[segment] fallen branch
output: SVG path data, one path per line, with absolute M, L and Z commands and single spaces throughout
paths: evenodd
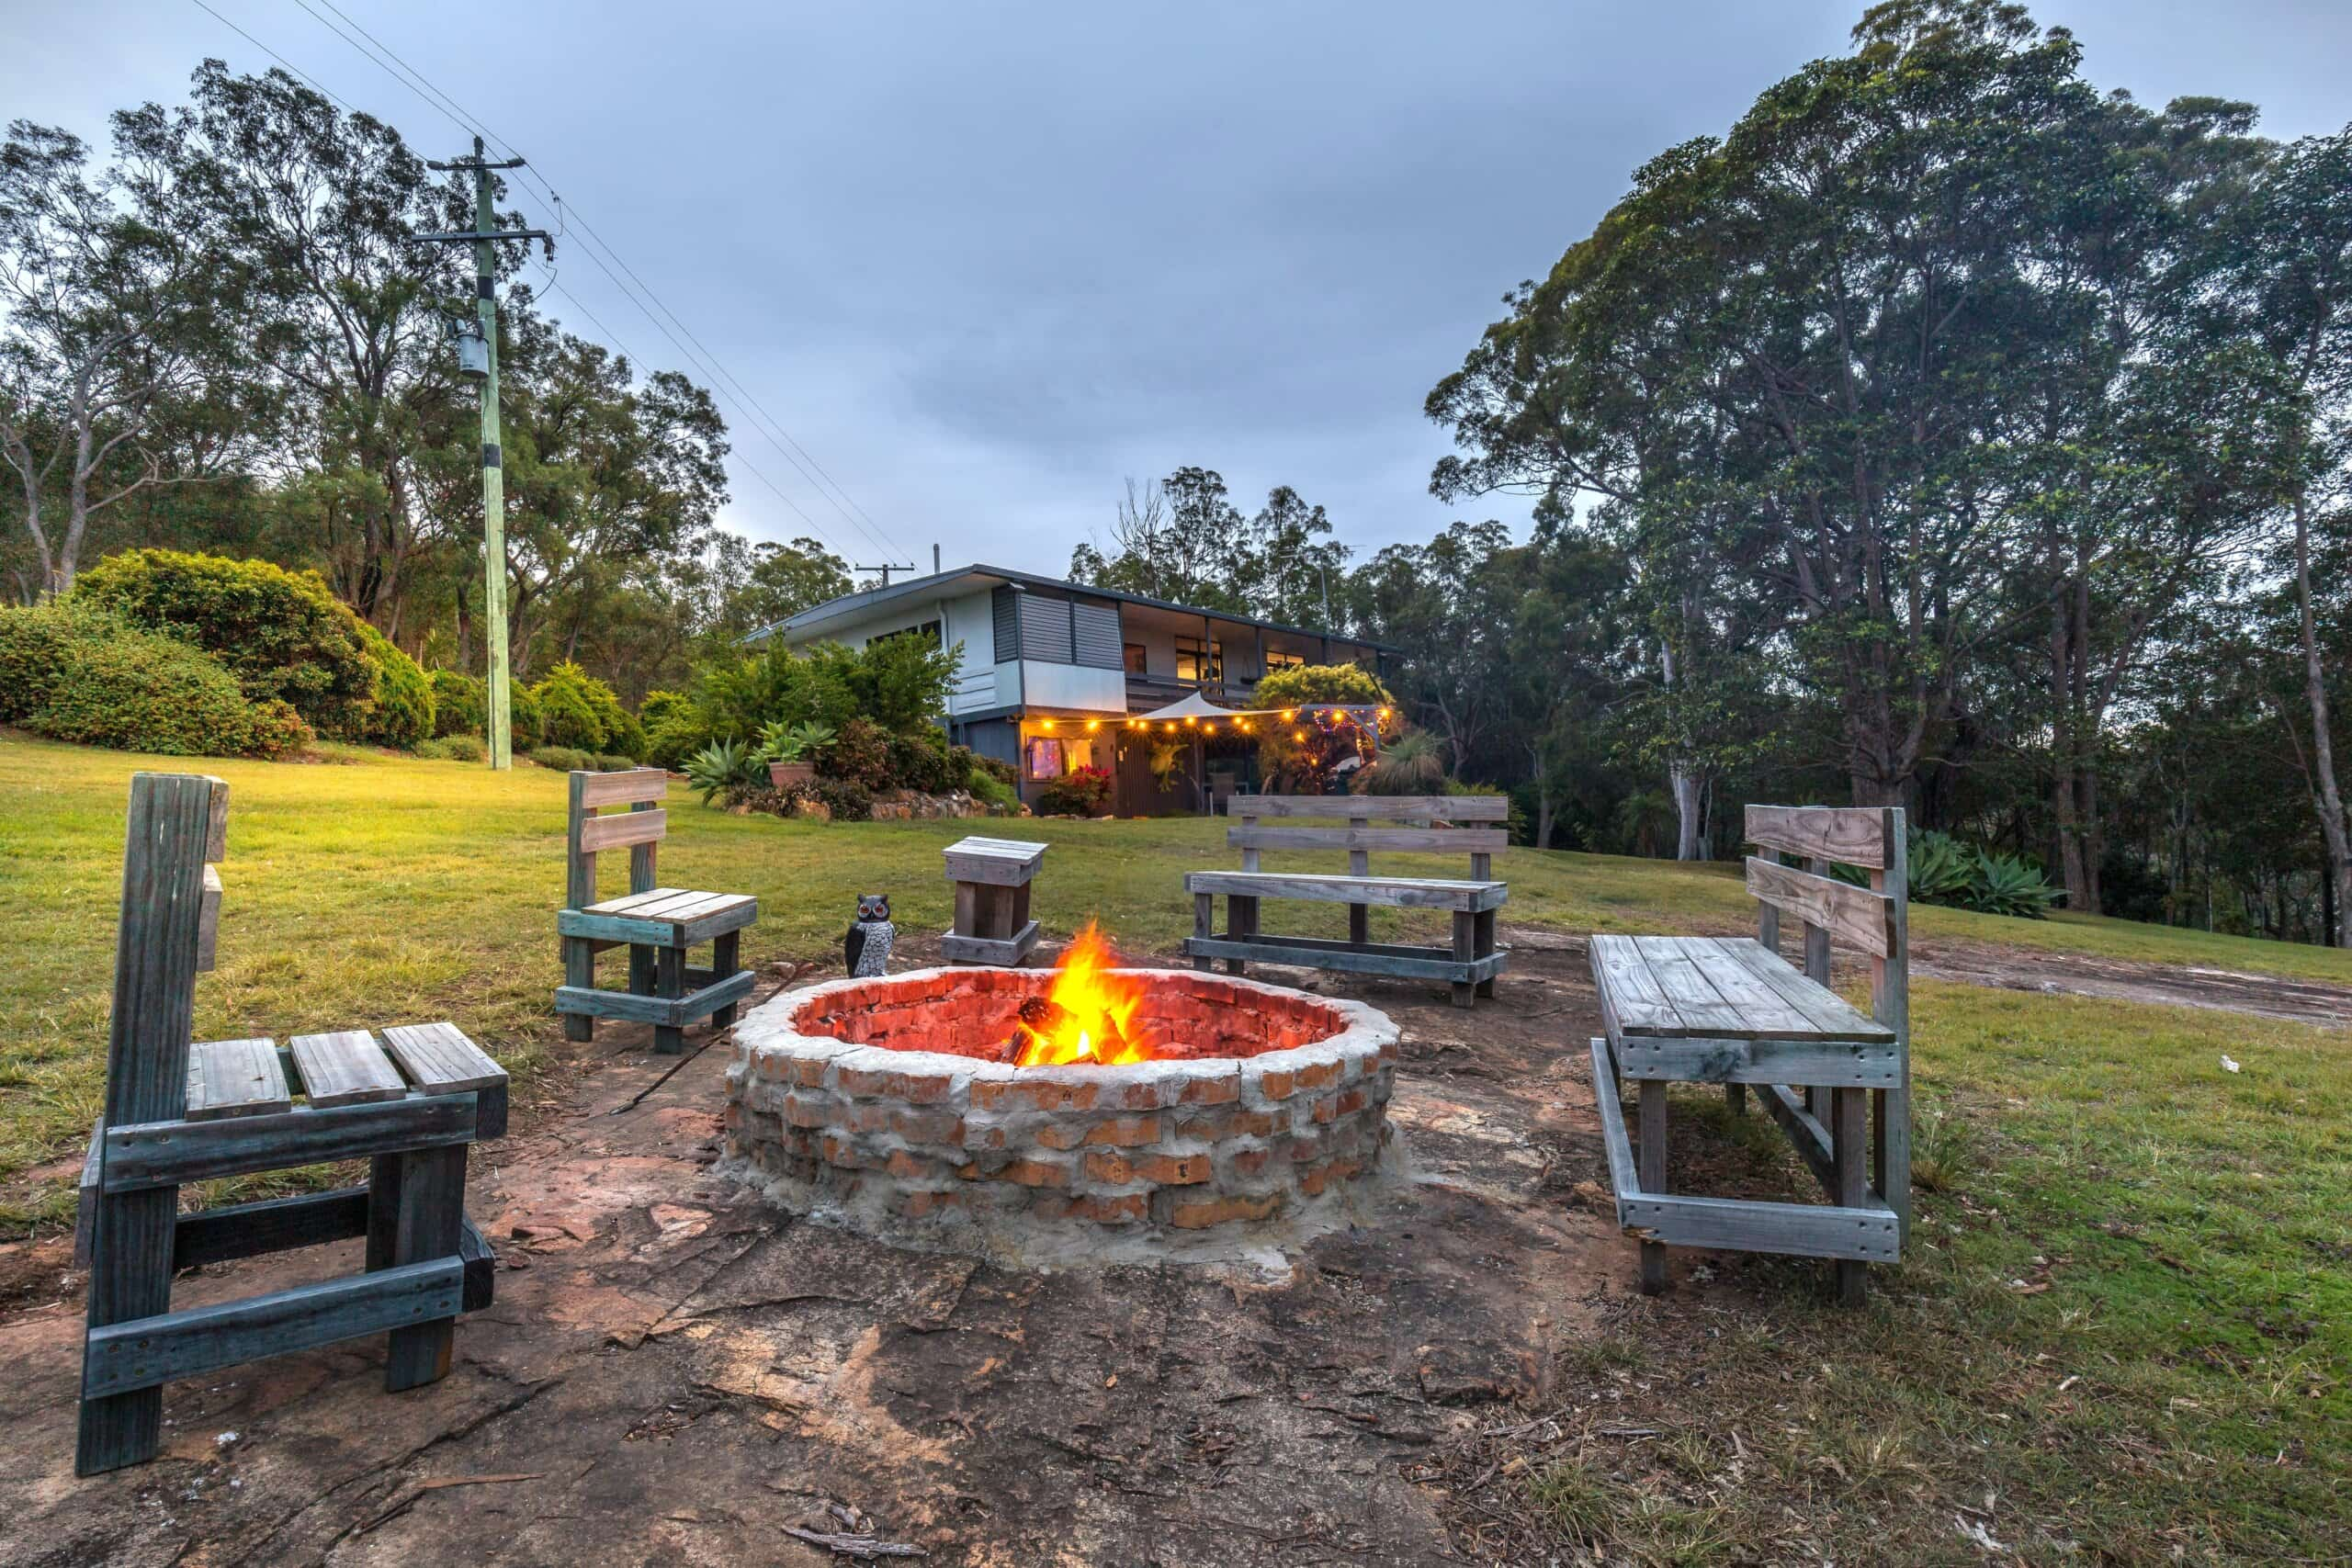
M 923 1549 L 912 1544 L 883 1541 L 873 1536 L 819 1532 L 791 1526 L 782 1526 L 784 1533 L 808 1543 L 824 1548 L 839 1555 L 867 1561 L 889 1557 L 907 1558 L 927 1556 Z

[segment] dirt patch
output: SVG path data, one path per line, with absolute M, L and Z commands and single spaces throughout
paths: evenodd
M 2334 1027 L 2352 1024 L 2352 987 L 2228 970 L 2152 964 L 1963 942 L 1939 942 L 1914 947 L 1914 975 L 1996 987 L 2210 1009 Z
M 1418 1563 L 1460 1561 L 1439 1490 L 1417 1478 L 1429 1456 L 1545 1395 L 1561 1358 L 1632 1285 L 1632 1255 L 1607 1218 L 1572 1195 L 1603 1170 L 1579 1055 L 1596 1022 L 1581 951 L 1530 948 L 1475 1013 L 1453 1010 L 1441 988 L 1318 977 L 1318 989 L 1362 997 L 1402 1023 L 1408 1043 L 1392 1108 L 1412 1170 L 1363 1224 L 1305 1247 L 1286 1279 L 1187 1264 L 1024 1271 L 907 1250 L 791 1220 L 712 1178 L 726 1049 L 675 1061 L 645 1055 L 643 1032 L 607 1030 L 542 1091 L 561 1102 L 505 1143 L 478 1151 L 469 1207 L 502 1255 L 496 1304 L 459 1325 L 457 1371 L 438 1385 L 383 1395 L 380 1339 L 256 1364 L 166 1390 L 166 1455 L 152 1465 L 82 1482 L 71 1471 L 81 1310 L 60 1237 L 25 1249 L 48 1258 L 48 1297 L 0 1319 L 0 1353 L 24 1372 L 0 1391 L 0 1506 L 10 1517 L 0 1564 L 373 1562 L 409 1568 L 481 1560 L 489 1542 L 503 1562 L 829 1562 L 784 1527 L 842 1534 L 845 1520 L 956 1565 Z M 180 1280 L 175 1305 L 229 1299 L 356 1267 L 356 1244 L 208 1269 Z

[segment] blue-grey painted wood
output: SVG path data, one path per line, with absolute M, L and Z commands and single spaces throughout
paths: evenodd
M 471 1142 L 478 1127 L 477 1096 L 469 1092 L 445 1096 L 410 1095 L 407 1099 L 213 1122 L 163 1122 L 107 1126 L 104 1184 L 109 1194 L 389 1152 Z
M 402 1164 L 398 1212 L 393 1227 L 393 1269 L 459 1255 L 465 1216 L 463 1207 L 467 1149 L 459 1145 L 406 1152 L 397 1156 Z M 389 1337 L 385 1375 L 386 1392 L 396 1393 L 440 1380 L 449 1371 L 453 1354 L 455 1318 L 463 1298 L 462 1258 L 458 1285 L 447 1313 L 392 1326 Z
M 1501 972 L 1508 953 L 1502 951 L 1487 957 L 1457 962 L 1445 948 L 1402 949 L 1384 944 L 1360 948 L 1342 942 L 1288 936 L 1261 935 L 1250 940 L 1191 937 L 1182 943 L 1185 954 L 1195 959 L 1239 958 L 1250 962 L 1282 964 L 1339 971 L 1456 982 L 1474 982 L 1492 977 Z
M 1762 1103 L 1788 1136 L 1826 1193 L 1836 1192 L 1835 1159 L 1827 1129 L 1810 1112 L 1803 1100 L 1780 1084 L 1759 1085 Z
M 183 1215 L 176 1224 L 174 1268 L 185 1269 L 359 1236 L 368 1231 L 369 1190 L 361 1186 L 321 1194 L 257 1201 Z
M 1606 1040 L 1596 1036 L 1590 1042 L 1595 1098 L 1620 1224 L 1623 1224 L 1623 1205 L 1627 1195 L 1640 1195 L 1635 1165 Z
M 755 923 L 759 913 L 755 897 L 744 905 L 725 908 L 705 917 L 681 922 L 599 914 L 577 909 L 559 910 L 558 926 L 560 936 L 586 938 L 602 942 L 659 946 L 694 946 Z
M 1628 1034 L 1615 1041 L 1623 1072 L 1631 1078 L 1702 1083 L 1785 1083 L 1807 1085 L 1882 1088 L 1899 1083 L 1902 1066 L 1895 1047 L 1885 1044 L 1827 1044 L 1816 1042 L 1737 1039 L 1672 1039 Z
M 87 1342 L 83 1389 L 85 1401 L 208 1373 L 262 1358 L 314 1348 L 458 1313 L 462 1300 L 463 1261 L 456 1254 L 380 1272 L 306 1286 L 232 1303 L 158 1314 L 92 1329 Z
M 755 978 L 750 971 L 741 971 L 726 979 L 676 999 L 567 986 L 557 990 L 557 1010 L 679 1028 L 750 995 Z
M 107 1126 L 179 1119 L 185 1113 L 187 1064 L 201 935 L 204 865 L 225 855 L 226 784 L 206 775 L 141 773 L 132 776 L 127 821 L 104 1117 Z M 111 1148 L 101 1150 L 102 1178 L 92 1235 L 85 1318 L 93 1339 L 116 1324 L 153 1317 L 169 1309 L 177 1192 L 169 1184 L 132 1192 L 111 1186 Z M 130 1388 L 86 1393 L 78 1413 L 75 1473 L 86 1475 L 148 1461 L 161 1444 L 161 1396 L 154 1389 Z
M 494 1279 L 497 1258 L 495 1252 L 469 1217 L 461 1216 L 461 1234 L 458 1250 L 463 1268 L 461 1308 L 467 1313 L 478 1312 L 492 1304 L 494 1297 Z
M 1648 1243 L 1872 1262 L 1894 1262 L 1899 1256 L 1899 1224 L 1893 1212 L 1883 1207 L 1853 1208 L 1761 1201 L 1643 1194 L 1621 1204 L 1626 1233 Z
M 1232 872 L 1186 873 L 1185 890 L 1282 899 L 1454 910 L 1490 910 L 1507 903 L 1509 886 L 1506 883 L 1354 875 Z

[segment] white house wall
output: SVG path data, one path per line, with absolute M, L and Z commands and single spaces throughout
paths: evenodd
M 877 638 L 916 629 L 932 621 L 941 621 L 944 642 L 950 647 L 961 644 L 957 671 L 948 705 L 951 714 L 982 710 L 1012 701 L 1011 682 L 1000 686 L 999 667 L 995 662 L 989 594 L 986 589 L 940 599 L 926 599 L 893 604 L 888 613 L 851 623 L 808 641 L 837 641 L 854 650 Z

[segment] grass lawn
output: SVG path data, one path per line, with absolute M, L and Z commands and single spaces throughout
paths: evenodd
M 1673 1306 L 1579 1352 L 1568 1393 L 1620 1394 L 1616 1416 L 1657 1428 L 1659 1438 L 1596 1449 L 1527 1446 L 1496 1458 L 1515 1517 L 1563 1541 L 1599 1539 L 1643 1562 L 1768 1555 L 1794 1530 L 1838 1544 L 1842 1561 L 1996 1561 L 1970 1527 L 2040 1562 L 2078 1547 L 2087 1561 L 2346 1560 L 2352 1512 L 2352 1035 L 2219 1013 L 1919 982 L 1915 998 L 1921 1217 L 1914 1256 L 1860 1314 L 1828 1311 L 1807 1265 L 1742 1264 L 1768 1286 L 1756 1310 Z M 141 767 L 218 772 L 232 789 L 219 970 L 198 987 L 199 1039 L 450 1018 L 526 1077 L 556 1046 L 554 909 L 562 890 L 563 780 L 340 750 L 318 765 L 143 759 L 0 735 L 0 897 L 13 912 L 0 1004 L 0 1235 L 71 1223 L 71 1173 L 100 1102 L 127 775 Z M 944 930 L 951 911 L 936 851 L 972 825 L 949 822 L 820 827 L 707 812 L 675 789 L 662 882 L 760 896 L 745 961 L 812 954 L 837 940 L 861 891 L 888 890 L 902 924 Z M 1094 914 L 1133 943 L 1169 948 L 1190 926 L 1181 872 L 1232 864 L 1218 823 L 989 823 L 988 832 L 1053 840 L 1035 912 L 1055 932 Z M 1525 851 L 1505 857 L 1513 920 L 1577 931 L 1737 928 L 1752 908 L 1729 870 Z M 1919 908 L 1919 936 L 2352 982 L 2352 954 L 2074 917 L 2036 923 Z M 1753 1121 L 1734 1125 L 1693 1094 L 1680 1103 L 1768 1173 L 1787 1166 Z

